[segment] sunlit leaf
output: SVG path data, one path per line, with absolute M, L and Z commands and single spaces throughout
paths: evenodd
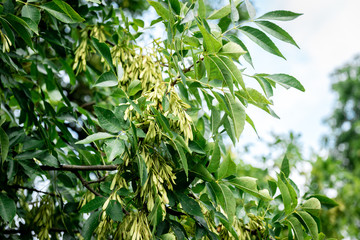
M 239 28 L 241 32 L 251 39 L 251 40 L 257 44 L 262 48 L 272 54 L 276 55 L 285 59 L 285 58 L 274 43 L 273 42 L 266 34 L 259 30 L 255 28 L 247 26 L 244 26 Z
M 277 20 L 284 21 L 289 21 L 294 19 L 302 15 L 303 14 L 295 13 L 290 11 L 278 10 L 279 11 L 275 11 L 269 12 L 265 14 L 258 18 L 259 19 Z
M 90 135 L 84 139 L 80 141 L 77 141 L 76 144 L 86 144 L 99 140 L 101 140 L 115 137 L 114 135 L 104 132 L 100 132 L 98 133 L 97 133 Z

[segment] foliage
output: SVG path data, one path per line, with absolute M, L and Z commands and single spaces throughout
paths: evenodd
M 252 57 L 241 39 L 246 36 L 265 50 L 280 57 L 285 57 L 266 33 L 297 46 L 289 34 L 272 21 L 286 21 L 294 19 L 300 15 L 289 11 L 274 11 L 257 18 L 254 8 L 249 1 L 233 1 L 219 10 L 212 10 L 204 2 L 148 1 L 159 16 L 150 24 L 134 17 L 114 3 L 95 1 L 31 1 L 27 2 L 6 0 L 0 6 L 1 40 L 1 126 L 0 131 L 1 149 L 0 238 L 16 238 L 16 234 L 21 234 L 21 238 L 31 238 L 32 233 L 42 240 L 61 236 L 65 238 L 132 239 L 262 239 L 270 238 L 323 239 L 318 227 L 318 216 L 321 206 L 317 196 L 301 201 L 296 185 L 289 178 L 290 169 L 286 157 L 276 179 L 269 179 L 267 188 L 259 188 L 256 178 L 239 174 L 234 160 L 226 150 L 224 140 L 229 137 L 234 145 L 239 138 L 246 122 L 255 128 L 245 109 L 251 104 L 274 116 L 271 98 L 276 85 L 305 91 L 299 81 L 286 73 L 247 75 L 241 65 L 245 60 L 252 65 Z M 154 40 L 141 48 L 142 34 L 151 31 L 156 25 L 165 28 L 166 38 Z M 246 87 L 249 81 L 257 81 L 262 91 Z
M 359 139 L 360 109 L 357 103 L 360 98 L 360 83 L 359 79 L 360 73 L 360 58 L 357 56 L 349 63 L 339 68 L 332 74 L 333 82 L 332 88 L 337 95 L 337 101 L 331 117 L 327 121 L 332 131 L 326 138 L 326 146 L 328 150 L 328 157 L 324 157 L 318 156 L 317 160 L 313 165 L 310 184 L 310 191 L 317 192 L 335 191 L 336 195 L 336 200 L 340 206 L 323 213 L 321 218 L 323 222 L 323 230 L 327 235 L 339 238 L 346 237 L 350 237 L 356 239 L 360 238 L 359 232 L 360 224 L 360 209 L 356 189 L 360 188 Z

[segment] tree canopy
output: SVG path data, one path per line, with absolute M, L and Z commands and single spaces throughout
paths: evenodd
M 289 158 L 284 157 L 276 179 L 266 176 L 266 186 L 259 186 L 256 177 L 244 175 L 241 166 L 227 149 L 226 139 L 236 144 L 246 124 L 257 130 L 246 109 L 253 105 L 276 118 L 271 98 L 277 86 L 305 91 L 300 82 L 286 73 L 248 74 L 244 63 L 253 66 L 251 53 L 242 40 L 246 37 L 266 51 L 278 57 L 285 58 L 274 42 L 274 38 L 296 46 L 296 42 L 277 22 L 294 20 L 302 14 L 277 9 L 258 17 L 250 1 L 230 1 L 223 7 L 214 10 L 206 1 L 73 1 L 18 1 L 4 0 L 0 6 L 1 44 L 0 95 L 1 99 L 0 120 L 1 163 L 0 186 L 0 237 L 5 239 L 30 238 L 48 239 L 58 237 L 66 239 L 264 239 L 325 239 L 319 228 L 319 215 L 323 204 L 332 200 L 322 195 L 309 195 L 301 198 L 297 185 L 290 179 Z M 158 14 L 152 19 L 141 20 L 139 15 L 148 5 Z M 152 39 L 148 37 L 154 29 L 164 31 L 161 39 Z M 259 83 L 257 89 L 248 87 L 249 82 Z

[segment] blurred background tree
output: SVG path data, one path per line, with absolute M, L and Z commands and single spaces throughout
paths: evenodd
M 351 237 L 351 239 L 360 239 L 360 202 L 359 198 L 360 180 L 360 108 L 359 104 L 360 98 L 360 56 L 357 56 L 348 63 L 338 69 L 331 75 L 333 83 L 332 88 L 337 95 L 337 101 L 333 113 L 326 123 L 330 126 L 331 130 L 328 136 L 324 139 L 325 147 L 328 151 L 328 156 L 324 157 L 318 157 L 313 166 L 311 177 L 310 191 L 317 192 L 321 192 L 335 190 L 337 195 L 336 200 L 339 204 L 338 207 L 323 213 L 322 217 L 323 225 L 323 230 L 327 235 L 339 238 L 346 237 Z

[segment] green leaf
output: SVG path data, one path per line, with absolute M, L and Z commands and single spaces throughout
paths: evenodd
M 148 176 L 147 167 L 145 161 L 141 155 L 139 154 L 137 154 L 138 174 L 139 172 L 141 186 L 144 186 L 147 180 Z
M 194 216 L 203 217 L 203 215 L 199 204 L 193 199 L 182 193 L 176 193 L 176 195 L 181 204 L 183 210 L 187 213 Z
M 26 44 L 32 48 L 33 48 L 33 43 L 31 37 L 31 36 L 28 30 L 29 28 L 28 24 L 22 19 L 12 14 L 8 14 L 6 17 L 6 18 L 9 22 L 14 30 L 16 31 L 25 42 Z
M 205 19 L 206 17 L 206 5 L 204 4 L 204 0 L 199 0 L 197 1 L 199 5 L 198 8 L 198 14 L 201 19 Z
M 263 90 L 265 94 L 268 98 L 273 96 L 273 90 L 271 85 L 267 79 L 263 77 L 257 76 L 257 75 L 253 77 L 257 80 L 257 81 Z
M 285 86 L 286 87 L 292 87 L 304 92 L 305 90 L 301 83 L 295 78 L 292 76 L 285 74 L 271 74 L 273 75 L 268 75 L 264 77 L 268 78 L 273 81 Z
M 104 132 L 100 132 L 90 135 L 84 139 L 80 141 L 77 141 L 76 144 L 86 144 L 99 140 L 111 138 L 115 137 L 114 135 Z
M 245 192 L 246 192 L 258 198 L 262 199 L 266 201 L 272 200 L 272 199 L 268 193 L 264 192 L 260 192 L 257 187 L 257 180 L 256 178 L 248 177 L 237 177 L 235 178 L 229 179 L 228 182 Z
M 174 141 L 174 144 L 177 151 L 180 157 L 181 162 L 187 177 L 188 177 L 188 165 L 186 156 L 181 145 L 176 141 Z
M 56 18 L 61 21 L 65 23 L 74 23 L 83 22 L 85 19 L 80 16 L 72 7 L 65 2 L 60 0 L 56 0 L 52 1 L 38 6 L 43 9 Z
M 246 122 L 248 122 L 251 126 L 257 135 L 259 138 L 259 136 L 256 129 L 255 125 L 252 119 L 246 114 Z
M 223 46 L 219 52 L 219 55 L 223 55 L 231 57 L 237 59 L 242 55 L 246 53 L 242 47 L 238 44 L 234 42 L 228 42 Z
M 256 11 L 254 7 L 249 0 L 245 0 L 246 9 L 250 18 L 253 19 L 256 15 Z
M 170 19 L 170 14 L 171 14 L 168 9 L 168 7 L 166 7 L 162 4 L 160 2 L 152 1 L 148 1 L 151 6 L 156 10 L 157 14 L 163 18 L 163 19 L 168 20 Z
M 218 57 L 220 60 L 229 71 L 232 77 L 239 83 L 241 87 L 245 90 L 245 84 L 243 80 L 241 71 L 238 68 L 231 59 L 228 58 L 224 56 L 220 56 Z
M 25 23 L 26 22 L 28 28 L 38 35 L 39 34 L 38 31 L 38 25 L 31 19 L 24 17 L 22 17 L 22 19 Z
M 98 211 L 94 213 L 90 215 L 90 216 L 85 222 L 82 229 L 81 233 L 85 240 L 91 240 L 92 235 L 95 229 L 98 227 L 99 223 L 100 215 L 101 211 Z
M 99 107 L 94 107 L 95 112 L 98 118 L 100 126 L 104 129 L 110 132 L 118 132 L 122 130 L 124 128 L 123 127 L 120 120 L 117 118 L 116 117 L 113 112 L 107 109 Z
M 116 200 L 111 200 L 109 203 L 109 204 L 106 209 L 106 213 L 112 220 L 116 221 L 121 222 L 124 216 L 124 213 L 123 213 L 121 204 Z
M 176 238 L 173 233 L 166 233 L 168 234 L 164 234 L 160 236 L 160 239 L 163 240 L 176 240 Z
M 285 58 L 276 46 L 272 41 L 266 34 L 259 30 L 255 28 L 247 26 L 243 26 L 238 29 L 254 42 L 266 51 L 273 54 L 283 58 L 285 59 Z
M 221 190 L 224 197 L 224 203 L 222 204 L 221 205 L 227 215 L 229 222 L 232 223 L 235 215 L 236 207 L 236 201 L 234 195 L 229 188 L 229 187 L 224 184 L 219 183 L 221 184 L 219 184 Z
M 174 11 L 177 15 L 180 15 L 181 8 L 179 0 L 169 0 L 171 6 Z
M 5 194 L 1 193 L 0 194 L 0 217 L 6 222 L 11 223 L 16 214 L 16 206 L 14 200 L 11 199 L 6 196 Z
M 251 88 L 246 88 L 246 93 L 244 92 L 244 96 L 246 96 L 246 94 L 247 93 L 250 98 L 249 101 L 252 101 L 257 104 L 272 104 L 267 98 L 255 89 Z
M 89 213 L 102 207 L 106 200 L 105 198 L 101 197 L 95 197 L 95 198 L 88 202 L 81 208 L 79 212 L 82 213 Z
M 275 20 L 284 21 L 289 21 L 294 19 L 298 17 L 303 14 L 295 13 L 290 11 L 278 10 L 279 11 L 275 11 L 269 12 L 265 14 L 258 18 L 259 19 Z
M 253 67 L 252 59 L 250 55 L 249 51 L 245 45 L 239 38 L 234 35 L 230 35 L 226 37 L 232 42 L 236 43 L 241 46 L 246 53 L 243 56 L 245 60 L 246 61 Z
M 203 37 L 203 39 L 204 49 L 209 53 L 216 53 L 221 49 L 222 45 L 222 44 L 221 40 L 216 39 L 213 35 L 206 30 L 204 26 L 198 23 L 198 26 L 200 30 Z
M 139 79 L 134 79 L 134 81 L 133 79 L 129 85 L 128 90 L 129 96 L 133 96 L 134 95 L 143 88 L 142 87 L 141 81 L 137 80 Z
M 115 69 L 112 62 L 112 58 L 109 47 L 108 47 L 106 43 L 99 42 L 99 40 L 95 38 L 92 38 L 92 41 L 94 46 L 97 51 L 105 60 L 110 67 L 113 72 L 115 72 Z
M 245 123 L 246 115 L 244 108 L 240 101 L 236 98 L 235 98 L 231 95 L 227 93 L 225 93 L 225 98 L 228 104 L 232 120 L 233 120 L 234 128 L 235 135 L 237 139 L 238 140 L 244 128 Z
M 112 139 L 114 140 L 109 140 L 105 142 L 105 146 L 106 145 L 104 149 L 107 157 L 107 161 L 109 162 L 116 158 L 117 157 L 122 155 L 125 150 L 125 147 L 124 142 L 118 139 Z
M 321 211 L 321 203 L 317 198 L 313 197 L 305 201 L 301 207 L 304 210 L 314 215 L 315 216 L 319 216 Z
M 292 195 L 291 197 L 290 191 L 287 184 L 283 181 L 284 179 L 281 177 L 281 173 L 279 176 L 278 174 L 278 186 L 281 193 L 281 195 L 283 202 L 286 214 L 290 214 L 293 210 L 292 204 Z M 286 181 L 286 178 L 285 180 Z
M 255 21 L 256 24 L 262 29 L 266 32 L 282 41 L 289 43 L 299 48 L 299 47 L 291 36 L 283 29 L 277 25 L 271 22 L 267 21 Z
M 200 46 L 200 42 L 199 41 L 196 37 L 189 36 L 185 36 L 183 37 L 183 41 L 186 45 L 187 44 L 191 46 L 198 47 Z
M 214 171 L 218 170 L 220 164 L 221 154 L 220 148 L 218 143 L 217 140 L 214 144 L 213 152 L 208 166 L 207 168 L 209 171 L 210 172 L 216 172 Z
M 311 198 L 315 198 L 319 200 L 322 206 L 324 206 L 328 208 L 332 208 L 338 206 L 339 204 L 335 201 L 332 199 L 327 197 L 327 196 L 319 194 L 314 194 L 309 197 Z
M 235 174 L 236 172 L 236 165 L 234 161 L 232 159 L 230 155 L 229 153 L 221 164 L 217 172 L 217 178 L 218 180 L 221 179 L 228 177 Z
M 288 217 L 287 217 L 286 221 L 289 223 L 295 234 L 296 239 L 298 240 L 302 240 L 304 239 L 302 227 L 300 221 L 295 217 L 291 215 Z
M 95 87 L 110 87 L 117 86 L 118 84 L 118 80 L 113 71 L 109 71 L 102 74 L 96 82 L 94 86 Z
M 208 182 L 210 182 L 215 181 L 215 180 L 212 174 L 201 164 L 197 164 L 193 166 L 190 171 L 196 174 L 199 178 L 204 180 Z
M 59 60 L 61 63 L 63 67 L 63 68 L 68 75 L 70 80 L 70 83 L 73 87 L 76 83 L 76 77 L 73 70 L 69 65 L 64 59 L 59 59 Z
M 317 240 L 318 238 L 318 229 L 316 221 L 313 218 L 310 214 L 304 211 L 297 211 L 296 213 L 301 219 L 305 228 L 310 232 L 310 234 L 314 240 Z
M 231 18 L 232 22 L 237 22 L 239 19 L 239 13 L 233 0 L 230 0 L 231 14 Z
M 289 161 L 286 155 L 285 155 L 282 162 L 281 167 L 281 171 L 286 175 L 284 176 L 289 177 L 290 171 Z
M 5 161 L 8 155 L 9 147 L 9 138 L 5 131 L 0 127 L 0 141 L 1 159 L 1 160 L 2 165 Z
M 217 57 L 210 56 L 209 58 L 212 60 L 218 71 L 219 72 L 222 79 L 226 84 L 228 87 L 231 93 L 233 94 L 234 90 L 232 89 L 234 88 L 233 83 L 233 79 L 231 74 L 229 70 L 225 64 Z
M 230 14 L 231 12 L 231 5 L 229 4 L 225 6 L 218 10 L 213 11 L 208 18 L 209 19 L 220 19 Z M 237 0 L 232 4 L 236 7 L 238 6 L 238 4 L 243 1 Z
M 40 12 L 38 8 L 30 5 L 24 5 L 22 8 L 21 12 L 21 16 L 24 17 L 28 18 L 35 22 L 38 25 L 40 21 L 41 17 L 41 16 Z

